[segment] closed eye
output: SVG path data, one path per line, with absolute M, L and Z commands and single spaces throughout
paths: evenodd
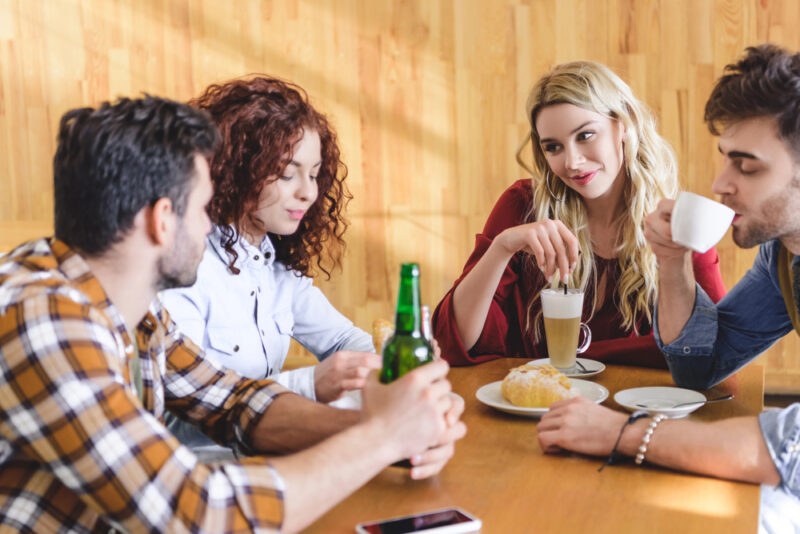
M 742 159 L 734 159 L 733 164 L 742 175 L 752 175 L 756 174 L 759 170 L 758 168 L 744 168 Z

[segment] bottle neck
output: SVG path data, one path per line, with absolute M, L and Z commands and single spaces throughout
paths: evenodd
M 420 334 L 421 330 L 419 278 L 410 274 L 401 276 L 398 294 L 398 300 L 395 321 L 395 333 L 411 334 L 415 333 Z

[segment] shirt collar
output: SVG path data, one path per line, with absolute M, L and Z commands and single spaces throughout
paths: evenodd
M 275 248 L 268 235 L 264 236 L 259 247 L 255 247 L 242 237 L 238 233 L 234 225 L 229 225 L 225 228 L 231 229 L 236 237 L 236 241 L 233 244 L 233 250 L 238 254 L 233 266 L 241 270 L 246 267 L 251 268 L 259 268 L 264 265 L 268 266 L 272 266 L 275 261 Z M 208 244 L 226 265 L 230 262 L 230 257 L 224 247 L 224 243 L 227 238 L 223 232 L 223 227 L 215 225 L 208 237 Z

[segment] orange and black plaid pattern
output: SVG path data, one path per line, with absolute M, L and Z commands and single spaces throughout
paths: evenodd
M 143 389 L 141 400 L 130 378 L 129 363 L 136 353 L 122 318 L 81 256 L 56 239 L 43 239 L 22 245 L 0 261 L 0 531 L 41 532 L 107 532 L 114 527 L 131 532 L 279 532 L 283 514 L 283 483 L 265 460 L 257 457 L 234 463 L 204 465 L 162 426 L 165 408 L 199 424 L 214 438 L 248 452 L 248 433 L 283 388 L 269 381 L 245 380 L 202 359 L 200 349 L 180 334 L 157 300 L 136 331 Z

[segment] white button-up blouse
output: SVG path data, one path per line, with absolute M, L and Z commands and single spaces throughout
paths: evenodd
M 241 270 L 236 276 L 228 268 L 228 255 L 222 245 L 223 235 L 219 227 L 215 227 L 207 238 L 207 246 L 199 268 L 196 282 L 192 287 L 167 290 L 160 293 L 162 302 L 183 333 L 203 348 L 210 359 L 249 378 L 262 378 L 269 376 L 290 389 L 310 399 L 315 399 L 314 368 L 310 367 L 281 372 L 292 337 L 321 360 L 339 350 L 374 351 L 371 335 L 358 328 L 334 308 L 319 289 L 313 286 L 311 278 L 299 275 L 275 260 L 275 250 L 269 238 L 265 236 L 259 249 L 240 237 L 233 247 L 239 255 L 234 265 Z

